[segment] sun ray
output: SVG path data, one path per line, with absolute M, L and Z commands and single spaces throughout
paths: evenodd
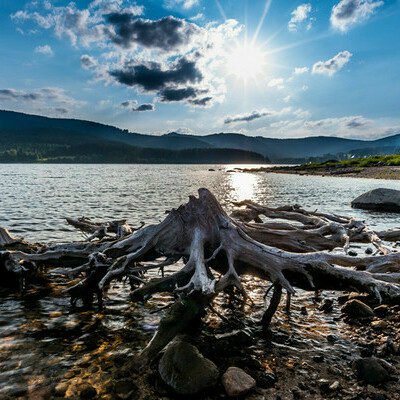
M 257 38 L 262 26 L 266 16 L 269 10 L 272 0 L 267 0 L 265 4 L 264 10 L 257 27 L 252 39 L 252 44 L 254 44 L 256 42 Z
M 217 6 L 221 15 L 226 22 L 227 19 L 226 15 L 225 13 L 219 1 L 220 0 L 215 0 Z

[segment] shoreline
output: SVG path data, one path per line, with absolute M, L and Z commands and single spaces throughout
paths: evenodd
M 379 179 L 400 180 L 400 166 L 378 166 L 359 168 L 342 167 L 336 168 L 329 167 L 321 168 L 299 168 L 299 166 L 294 167 L 277 167 L 245 168 L 236 168 L 235 171 L 257 173 L 261 172 L 268 173 L 278 173 L 291 174 L 305 176 L 339 177 L 345 177 Z

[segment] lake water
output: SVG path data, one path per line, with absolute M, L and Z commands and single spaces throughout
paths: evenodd
M 79 234 L 66 224 L 65 217 L 77 218 L 83 216 L 99 220 L 117 219 L 126 218 L 131 225 L 136 226 L 143 220 L 146 224 L 158 222 L 165 217 L 165 211 L 187 202 L 189 195 L 196 194 L 199 187 L 209 188 L 226 209 L 232 209 L 232 201 L 250 199 L 269 206 L 276 206 L 296 203 L 307 209 L 318 209 L 322 211 L 352 215 L 357 218 L 366 219 L 374 226 L 384 227 L 387 225 L 400 224 L 399 215 L 374 213 L 351 209 L 350 204 L 351 200 L 368 190 L 380 187 L 400 189 L 400 181 L 276 174 L 228 172 L 237 166 L 230 165 L 82 165 L 0 164 L 0 226 L 6 226 L 15 236 L 22 236 L 31 241 L 70 240 L 80 240 Z
M 126 218 L 133 227 L 141 222 L 154 223 L 163 219 L 166 211 L 183 203 L 202 186 L 210 189 L 226 209 L 232 209 L 232 201 L 250 199 L 271 206 L 297 203 L 308 209 L 349 215 L 369 221 L 370 225 L 378 229 L 400 226 L 399 214 L 375 213 L 351 209 L 350 203 L 353 198 L 370 189 L 381 187 L 400 189 L 400 182 L 368 179 L 230 172 L 235 165 L 0 165 L 0 226 L 6 226 L 12 234 L 30 241 L 60 241 L 81 240 L 81 235 L 66 224 L 65 217 L 75 218 L 84 216 L 99 220 Z M 144 304 L 132 304 L 129 299 L 129 285 L 122 282 L 115 282 L 109 291 L 104 310 L 83 311 L 71 308 L 68 297 L 60 291 L 69 283 L 60 277 L 54 284 L 54 294 L 32 293 L 25 296 L 6 290 L 0 290 L 0 399 L 28 396 L 23 398 L 53 398 L 53 388 L 60 382 L 68 386 L 67 395 L 77 399 L 81 383 L 89 383 L 102 395 L 109 393 L 110 381 L 118 375 L 119 366 L 110 361 L 116 356 L 123 363 L 126 357 L 131 357 L 150 340 L 164 312 L 158 309 L 173 300 L 169 295 L 159 294 Z M 289 348 L 293 360 L 302 357 L 310 360 L 317 352 L 340 367 L 344 374 L 351 374 L 348 360 L 357 355 L 354 345 L 349 340 L 348 327 L 337 319 L 341 310 L 337 305 L 329 315 L 319 311 L 310 294 L 301 291 L 293 301 L 291 314 L 287 315 L 280 309 L 274 318 L 273 329 L 287 331 L 300 339 Z M 244 285 L 258 311 L 262 313 L 266 283 L 244 276 Z M 261 362 L 271 362 L 275 356 L 261 346 L 258 357 Z M 334 345 L 325 341 L 328 333 L 335 334 L 338 338 Z M 220 295 L 216 302 L 217 309 L 224 310 L 225 299 Z M 254 306 L 246 305 L 245 315 L 253 315 Z M 301 311 L 302 306 L 307 306 L 309 315 L 305 318 Z M 275 349 L 286 351 L 283 345 L 275 344 Z

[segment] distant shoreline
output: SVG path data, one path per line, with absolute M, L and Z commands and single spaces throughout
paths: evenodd
M 238 168 L 235 170 L 243 172 L 259 173 L 263 172 L 266 173 L 279 173 L 299 175 L 304 176 L 304 175 L 309 176 L 336 177 L 349 177 L 358 178 L 381 179 L 400 180 L 400 166 L 376 166 L 360 168 L 351 168 L 347 167 L 341 168 L 315 168 L 311 169 L 299 168 L 299 166 L 286 166 L 284 167 L 274 167 L 248 168 Z

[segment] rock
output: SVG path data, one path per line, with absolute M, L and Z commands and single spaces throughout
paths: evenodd
M 96 395 L 97 397 L 97 392 L 95 388 L 90 385 L 90 384 L 85 383 L 81 385 L 79 389 L 80 394 L 80 398 L 85 399 L 90 399 L 95 397 Z
M 324 393 L 325 393 L 329 392 L 330 384 L 328 380 L 324 379 L 319 379 L 318 382 L 318 387 L 319 387 L 321 392 Z
M 215 335 L 215 338 L 219 341 L 225 341 L 237 346 L 242 346 L 251 345 L 253 342 L 253 337 L 252 333 L 248 330 L 246 329 L 242 329 L 244 330 L 236 330 L 223 334 L 219 334 Z
M 333 309 L 333 305 L 334 303 L 332 299 L 325 299 L 322 304 L 319 308 L 319 310 L 324 311 L 326 313 L 328 313 L 332 311 Z
M 302 306 L 301 309 L 301 314 L 304 315 L 308 315 L 307 308 L 304 306 Z
M 377 330 L 379 330 L 384 329 L 388 327 L 388 323 L 387 322 L 382 320 L 377 320 L 379 321 L 374 321 L 371 323 L 371 327 Z
M 357 319 L 370 318 L 374 317 L 375 315 L 372 309 L 367 305 L 358 300 L 354 299 L 348 301 L 344 304 L 342 308 L 342 312 L 346 314 L 349 318 Z
M 163 381 L 171 387 L 177 392 L 181 394 L 193 394 L 216 385 L 218 379 L 219 373 L 218 369 L 214 363 L 200 354 L 197 348 L 191 344 L 180 340 L 176 340 L 168 347 L 161 359 L 159 365 L 159 372 Z
M 215 169 L 211 168 L 209 169 L 207 170 L 209 171 L 215 171 Z
M 322 363 L 324 360 L 325 359 L 323 355 L 316 355 L 312 357 L 313 361 L 317 362 L 318 363 Z
M 359 254 L 355 251 L 353 250 L 349 250 L 351 251 L 348 251 L 348 255 L 354 257 L 355 257 Z
M 365 251 L 365 254 L 369 255 L 373 254 L 373 249 L 371 247 L 367 247 Z
M 229 367 L 222 377 L 222 383 L 228 396 L 233 397 L 240 396 L 246 394 L 256 386 L 256 381 L 249 375 L 241 369 L 236 367 Z
M 64 396 L 68 388 L 68 382 L 60 382 L 54 387 L 53 392 L 55 396 L 65 397 Z
M 398 190 L 382 188 L 377 188 L 379 189 L 374 189 L 363 194 L 358 197 L 351 202 L 351 206 L 355 208 L 359 208 L 363 209 L 379 211 L 400 212 L 400 191 Z
M 340 382 L 338 381 L 336 381 L 332 383 L 329 387 L 329 391 L 335 391 L 339 389 L 340 387 Z
M 335 343 L 337 340 L 337 336 L 333 334 L 328 334 L 327 337 L 327 341 L 331 343 Z
M 386 368 L 382 366 L 378 359 L 370 357 L 372 358 L 363 358 L 353 361 L 353 369 L 355 372 L 358 379 L 370 384 L 373 385 L 385 382 L 389 380 L 390 376 Z
M 384 317 L 388 315 L 389 313 L 389 306 L 387 305 L 381 305 L 373 309 L 375 314 L 379 317 Z
M 115 381 L 115 386 L 114 388 L 115 392 L 119 398 L 123 399 L 127 399 L 131 397 L 132 393 L 137 390 L 137 386 L 135 384 L 132 379 L 123 379 L 116 382 Z

